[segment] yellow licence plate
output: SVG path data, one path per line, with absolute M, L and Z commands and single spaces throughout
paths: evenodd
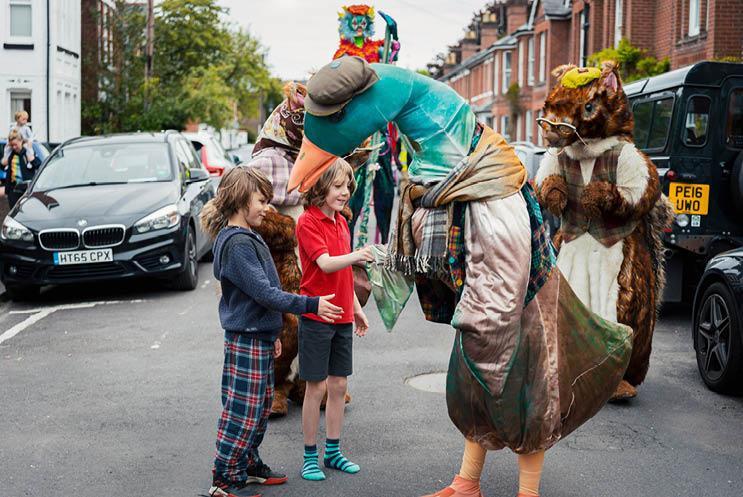
M 675 183 L 671 182 L 669 186 L 669 199 L 673 206 L 675 213 L 681 214 L 707 215 L 708 211 L 709 195 L 710 185 L 699 184 Z

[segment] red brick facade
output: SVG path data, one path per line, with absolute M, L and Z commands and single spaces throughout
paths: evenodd
M 540 142 L 535 120 L 538 116 L 553 81 L 549 73 L 556 66 L 568 63 L 583 65 L 590 54 L 617 44 L 622 37 L 659 59 L 668 57 L 673 70 L 702 60 L 743 56 L 743 0 L 497 0 L 487 4 L 469 27 L 466 36 L 458 45 L 451 47 L 439 79 L 447 83 L 468 100 L 479 119 L 491 125 L 510 139 Z M 517 106 L 506 95 L 507 88 L 517 82 L 520 89 Z

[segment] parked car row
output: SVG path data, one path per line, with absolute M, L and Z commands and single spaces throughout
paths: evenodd
M 72 139 L 57 147 L 46 159 L 19 202 L 4 219 L 0 232 L 0 277 L 11 297 L 23 297 L 36 294 L 43 285 L 138 277 L 155 277 L 167 280 L 175 289 L 190 290 L 198 285 L 197 261 L 211 254 L 212 242 L 201 229 L 199 214 L 204 205 L 215 195 L 215 186 L 191 143 L 180 133 L 171 131 L 158 133 L 136 133 Z

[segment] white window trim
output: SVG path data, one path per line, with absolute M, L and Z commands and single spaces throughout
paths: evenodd
M 534 38 L 533 36 L 528 39 L 527 45 L 527 55 L 528 59 L 527 66 L 527 83 L 529 86 L 533 86 L 535 82 L 535 47 Z
M 540 51 L 539 74 L 539 79 L 540 83 L 546 82 L 546 45 L 547 31 L 540 33 Z
M 12 43 L 19 43 L 26 44 L 33 43 L 34 37 L 34 6 L 31 0 L 10 0 L 3 6 L 7 15 L 6 29 L 5 33 L 8 41 Z M 11 35 L 11 20 L 10 9 L 12 5 L 28 5 L 31 9 L 31 32 L 30 36 L 15 36 Z
M 525 56 L 524 41 L 520 40 L 517 46 L 517 55 L 518 69 L 517 80 L 519 87 L 524 88 L 524 79 L 525 67 L 524 60 Z
M 506 94 L 511 83 L 512 67 L 512 62 L 511 51 L 504 51 L 502 57 L 503 57 L 502 66 L 502 83 L 501 90 L 502 94 Z
M 587 47 L 585 46 L 584 25 L 586 21 L 585 9 L 580 12 L 579 19 L 579 31 L 578 29 L 579 37 L 579 59 L 582 65 L 582 62 L 587 55 L 586 53 Z
M 623 6 L 624 0 L 615 0 L 615 12 L 614 35 L 614 47 L 617 48 L 620 42 L 623 35 L 623 20 L 624 10 Z
M 529 142 L 533 142 L 533 134 L 532 111 L 528 109 L 525 113 L 525 119 L 524 117 L 525 125 L 525 141 Z
M 523 119 L 521 118 L 521 114 L 516 114 L 515 117 L 516 140 L 517 141 L 523 141 L 522 123 Z
M 689 13 L 688 36 L 696 36 L 700 34 L 701 8 L 701 0 L 689 0 Z

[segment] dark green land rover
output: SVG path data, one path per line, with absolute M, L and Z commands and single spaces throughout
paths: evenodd
M 635 121 L 634 139 L 638 148 L 647 153 L 657 167 L 664 191 L 673 205 L 676 215 L 672 228 L 664 237 L 668 248 L 667 281 L 664 302 L 690 301 L 706 263 L 714 255 L 743 245 L 743 64 L 715 62 L 700 63 L 626 85 L 624 89 L 630 99 Z

